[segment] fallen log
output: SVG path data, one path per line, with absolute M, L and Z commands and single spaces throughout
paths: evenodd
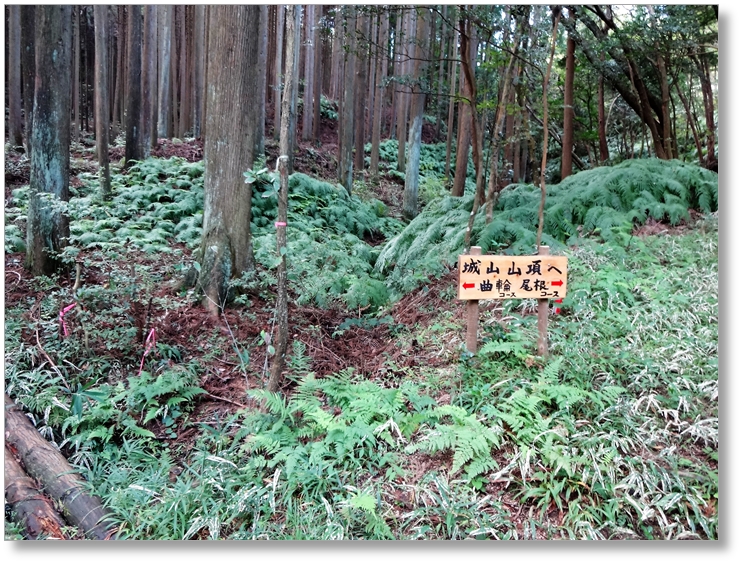
M 113 528 L 109 521 L 110 514 L 103 506 L 100 499 L 85 492 L 82 477 L 77 474 L 61 453 L 44 439 L 23 412 L 6 394 L 5 399 L 5 435 L 6 445 L 10 445 L 16 451 L 28 474 L 40 483 L 44 491 L 61 506 L 66 521 L 82 530 L 88 538 L 96 540 L 107 540 L 113 536 Z
M 24 528 L 26 538 L 33 540 L 41 538 L 48 539 L 69 539 L 62 529 L 66 524 L 53 507 L 49 499 L 38 490 L 34 482 L 25 472 L 6 445 L 4 457 L 5 499 L 15 516 L 17 523 Z

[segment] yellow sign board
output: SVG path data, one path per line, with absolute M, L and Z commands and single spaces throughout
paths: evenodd
M 556 299 L 565 297 L 567 292 L 567 257 L 546 255 L 518 256 L 474 255 L 460 255 L 458 262 L 459 266 L 458 299 L 465 300 L 503 299 L 513 298 Z

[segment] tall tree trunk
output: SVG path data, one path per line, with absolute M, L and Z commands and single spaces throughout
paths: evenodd
M 128 66 L 129 74 L 127 83 L 128 87 L 126 122 L 125 166 L 129 167 L 132 161 L 139 161 L 143 159 L 143 141 L 141 133 L 142 106 L 141 93 L 141 73 L 142 59 L 141 55 L 142 41 L 142 21 L 141 6 L 132 4 L 129 8 L 128 35 L 128 46 L 127 50 L 129 58 Z
M 404 13 L 398 6 L 394 12 L 395 18 L 395 25 L 393 39 L 392 68 L 391 76 L 398 77 L 402 75 L 402 43 L 401 36 L 403 32 L 403 27 Z M 391 116 L 389 128 L 389 137 L 398 137 L 398 132 L 395 136 L 396 128 L 397 112 L 394 110 L 398 108 L 399 93 L 399 89 L 396 82 L 392 81 L 389 86 L 391 93 Z
M 364 153 L 365 137 L 365 114 L 367 83 L 368 53 L 369 17 L 365 14 L 358 18 L 356 31 L 362 42 L 356 47 L 356 71 L 354 91 L 356 92 L 354 113 L 355 117 L 355 122 L 354 145 L 355 145 L 354 164 L 355 169 L 360 172 L 364 170 L 365 152 Z
M 190 107 L 190 91 L 188 87 L 189 54 L 188 43 L 188 21 L 187 12 L 190 6 L 182 6 L 180 11 L 179 18 L 180 54 L 179 61 L 180 96 L 179 119 L 179 123 L 178 127 L 179 137 L 184 137 L 189 129 Z
M 170 44 L 171 48 L 170 67 L 169 71 L 170 75 L 170 91 L 171 95 L 170 108 L 171 114 L 168 121 L 168 133 L 167 137 L 171 138 L 176 137 L 180 137 L 180 133 L 178 130 L 179 122 L 178 118 L 180 97 L 179 99 L 178 68 L 178 58 L 180 54 L 178 47 L 177 22 L 178 6 L 173 6 Z
M 476 96 L 477 92 L 474 71 L 476 47 L 476 38 L 473 28 L 471 16 L 467 14 L 465 18 L 460 18 L 462 74 L 465 80 L 466 91 L 470 93 L 468 103 L 470 108 L 472 135 L 472 151 L 476 177 L 475 195 L 464 239 L 465 249 L 469 249 L 473 225 L 478 209 L 484 198 L 484 166 L 482 152 L 482 131 L 480 127 L 476 103 Z
M 368 109 L 366 116 L 364 142 L 370 142 L 372 137 L 374 104 L 375 100 L 377 87 L 376 66 L 376 58 L 375 54 L 378 48 L 378 14 L 372 12 L 371 17 L 371 27 L 369 39 L 368 60 L 367 68 L 368 72 L 367 89 L 368 93 L 366 103 Z
M 573 38 L 567 37 L 567 43 L 566 62 L 564 92 L 564 107 L 561 166 L 561 179 L 563 180 L 572 173 L 572 155 L 574 140 L 574 86 L 575 64 L 575 42 Z M 570 9 L 570 19 L 574 19 L 574 9 Z
M 430 35 L 427 22 L 429 16 L 427 7 L 420 7 L 417 15 L 415 49 L 415 58 L 413 68 L 413 80 L 411 120 L 409 135 L 409 157 L 406 168 L 405 185 L 403 197 L 403 213 L 410 220 L 418 214 L 418 191 L 422 125 L 425 102 L 425 94 L 419 81 L 425 72 L 424 63 L 428 56 L 427 40 L 429 42 Z
M 156 128 L 153 118 L 156 105 L 157 79 L 157 34 L 156 5 L 145 5 L 144 10 L 142 53 L 142 95 L 141 118 L 141 135 L 143 147 L 143 159 L 150 156 L 152 147 L 156 146 Z
M 260 113 L 258 106 L 265 97 L 254 79 L 259 61 L 259 46 L 260 7 L 256 5 L 210 5 L 209 10 L 212 27 L 209 34 L 208 50 L 211 61 L 207 70 L 207 104 L 204 153 L 205 185 L 200 284 L 205 296 L 207 309 L 214 315 L 226 304 L 228 280 L 254 267 L 250 227 L 251 215 L 251 184 L 244 184 L 243 173 L 252 168 L 254 161 L 255 134 L 259 124 Z
M 356 35 L 354 31 L 356 27 L 356 9 L 354 5 L 350 5 L 343 7 L 347 12 L 346 19 L 347 33 L 344 34 L 345 57 L 344 70 L 344 85 L 342 111 L 340 119 L 338 173 L 339 182 L 345 187 L 349 194 L 352 192 L 353 172 L 354 106 L 354 83 L 356 59 L 355 53 L 356 47 Z
M 278 171 L 280 175 L 280 184 L 276 230 L 276 250 L 280 260 L 277 271 L 278 282 L 277 286 L 276 323 L 278 330 L 273 361 L 267 389 L 272 392 L 277 392 L 283 381 L 283 372 L 288 344 L 288 308 L 286 259 L 284 250 L 287 244 L 287 221 L 289 162 L 288 155 L 291 145 L 289 136 L 290 122 L 297 119 L 292 113 L 296 111 L 291 99 L 294 83 L 297 79 L 295 75 L 297 58 L 293 54 L 299 50 L 298 37 L 296 6 L 290 4 L 287 8 L 285 89 L 282 104 L 282 119 L 280 132 Z
M 53 202 L 69 202 L 70 113 L 71 49 L 72 34 L 70 6 L 50 5 L 38 5 L 36 9 L 36 67 L 33 128 L 33 155 L 30 167 L 30 197 L 27 216 L 27 242 L 26 267 L 33 276 L 53 273 L 62 264 L 54 254 L 61 251 L 69 236 L 69 219 Z
M 8 59 L 9 68 L 8 87 L 8 102 L 9 106 L 8 121 L 8 136 L 10 144 L 15 147 L 23 146 L 22 118 L 21 113 L 22 104 L 21 91 L 22 84 L 21 79 L 21 8 L 18 4 L 9 6 L 8 39 L 9 50 Z
M 273 106 L 274 110 L 273 125 L 273 135 L 275 139 L 279 139 L 280 134 L 281 112 L 281 103 L 283 67 L 283 52 L 285 17 L 285 7 L 282 5 L 277 5 L 276 47 L 275 72 Z
M 498 193 L 498 164 L 500 149 L 499 139 L 503 120 L 507 113 L 507 108 L 514 100 L 513 92 L 511 87 L 516 56 L 518 56 L 518 44 L 521 36 L 517 34 L 514 41 L 515 46 L 503 75 L 503 84 L 495 116 L 492 140 L 490 151 L 490 168 L 486 204 L 486 222 L 490 224 L 492 220 L 494 205 Z M 506 142 L 511 146 L 510 157 L 514 162 L 514 145 L 506 136 Z M 514 126 L 511 126 L 510 136 L 513 135 Z M 508 156 L 505 160 L 508 167 Z
M 385 64 L 387 56 L 386 48 L 388 43 L 389 23 L 388 13 L 385 11 L 380 16 L 381 18 L 378 43 L 379 47 L 376 53 L 376 94 L 374 100 L 374 104 L 372 134 L 372 142 L 370 168 L 371 174 L 373 178 L 378 179 L 379 173 L 379 158 L 382 117 L 384 107 L 383 103 L 384 97 Z
M 157 136 L 160 138 L 167 138 L 170 130 L 170 124 L 171 86 L 170 82 L 171 62 L 171 48 L 173 12 L 173 6 L 163 5 L 158 5 L 158 39 L 160 48 L 158 98 L 158 109 Z
M 450 89 L 448 103 L 447 137 L 446 144 L 445 173 L 444 174 L 447 187 L 450 179 L 451 150 L 453 138 L 454 120 L 454 113 L 456 106 L 454 97 L 456 92 L 457 68 L 454 59 L 456 51 L 456 45 L 458 41 L 458 30 L 454 29 L 451 40 L 449 53 L 450 63 L 449 69 Z
M 72 86 L 73 119 L 72 128 L 72 141 L 79 142 L 79 136 L 81 123 L 80 114 L 80 68 L 81 52 L 80 47 L 81 43 L 80 36 L 80 6 L 73 6 L 73 27 L 72 60 L 73 67 Z
M 406 143 L 408 115 L 410 100 L 410 95 L 407 87 L 403 87 L 400 83 L 399 89 L 399 97 L 397 119 L 398 146 L 397 165 L 397 170 L 401 172 L 405 171 L 406 165 Z M 415 26 L 416 18 L 414 18 L 411 11 L 405 13 L 405 31 L 403 55 L 402 72 L 404 76 L 409 75 L 412 63 L 410 55 L 411 51 L 411 43 L 409 38 L 415 36 Z
M 341 70 L 343 62 L 343 40 L 344 34 L 342 30 L 343 23 L 342 4 L 334 7 L 334 31 L 332 45 L 330 73 L 330 87 L 329 96 L 331 100 L 339 101 L 341 97 L 341 87 L 340 82 L 342 78 Z
M 23 104 L 25 123 L 25 130 L 26 152 L 29 158 L 32 158 L 31 151 L 31 144 L 33 117 L 34 83 L 35 79 L 35 6 L 31 5 L 21 5 L 21 34 L 22 44 L 21 65 L 22 63 Z
M 454 180 L 452 191 L 452 196 L 463 196 L 465 189 L 465 185 L 469 156 L 469 147 L 471 143 L 472 127 L 472 105 L 470 101 L 472 98 L 472 93 L 469 82 L 464 76 L 464 68 L 465 64 L 472 65 L 471 61 L 465 62 L 462 58 L 461 65 L 461 71 L 462 75 L 460 95 L 463 99 L 459 104 L 459 117 L 458 126 Z M 464 37 L 462 32 L 461 39 L 462 46 L 464 41 Z M 471 43 L 471 37 L 467 39 Z
M 538 226 L 536 240 L 536 251 L 538 252 L 541 245 L 544 221 L 544 211 L 546 196 L 546 184 L 545 180 L 548 149 L 548 98 L 547 93 L 553 62 L 557 38 L 557 32 L 560 14 L 556 12 L 553 19 L 553 27 L 551 41 L 550 55 L 543 83 L 542 105 L 543 109 L 543 138 L 541 168 L 540 183 L 541 196 L 538 215 Z
M 108 145 L 109 133 L 109 88 L 108 67 L 106 63 L 108 59 L 108 20 L 107 16 L 108 6 L 102 5 L 94 5 L 95 43 L 95 85 L 96 139 L 101 190 L 101 195 L 104 200 L 111 199 L 111 181 L 110 177 Z
M 293 82 L 290 101 L 292 109 L 288 127 L 289 151 L 289 174 L 293 174 L 294 170 L 294 157 L 297 145 L 297 134 L 298 98 L 299 82 L 298 79 Z M 295 14 L 294 41 L 297 48 L 293 50 L 295 72 L 298 76 L 301 49 L 300 48 L 301 29 L 300 25 L 302 8 L 300 6 L 295 9 Z
M 268 12 L 268 8 L 265 4 L 260 6 L 259 25 L 260 43 L 259 50 L 259 60 L 257 72 L 257 77 L 258 87 L 263 92 L 258 109 L 259 113 L 258 121 L 259 125 L 255 137 L 255 159 L 260 158 L 264 156 L 265 150 L 266 102 L 265 92 L 268 79 L 267 70 L 267 60 Z
M 319 140 L 320 133 L 321 101 L 323 76 L 322 61 L 322 39 L 320 21 L 322 14 L 322 7 L 317 7 L 318 12 L 315 15 L 315 24 L 313 30 L 314 59 L 313 63 L 314 85 L 313 114 L 313 131 L 312 136 L 314 140 Z
M 193 129 L 194 137 L 198 138 L 202 138 L 202 108 L 204 96 L 205 84 L 205 13 L 206 7 L 203 5 L 195 5 L 194 30 L 194 68 L 193 109 Z
M 443 5 L 442 12 L 440 32 L 439 63 L 437 74 L 437 80 L 438 86 L 436 100 L 436 120 L 435 137 L 436 141 L 440 141 L 440 135 L 442 123 L 442 102 L 446 53 L 446 48 L 447 44 L 450 40 L 449 30 L 444 32 L 447 29 L 446 24 L 448 5 Z
M 315 5 L 310 4 L 305 7 L 305 16 L 304 21 L 306 42 L 306 52 L 304 62 L 304 83 L 302 125 L 302 140 L 307 141 L 312 140 L 314 113 L 313 109 L 314 87 L 314 54 L 316 46 L 314 44 L 314 29 L 316 26 L 316 9 Z

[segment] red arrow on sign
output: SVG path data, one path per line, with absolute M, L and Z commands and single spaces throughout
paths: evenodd
M 558 281 L 552 281 L 551 284 L 553 286 L 562 286 L 563 284 L 564 283 L 560 280 Z
M 463 286 L 464 289 L 468 289 L 476 287 L 474 283 L 464 283 Z

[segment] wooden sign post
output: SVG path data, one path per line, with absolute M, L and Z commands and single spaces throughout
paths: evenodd
M 538 322 L 539 334 L 537 350 L 540 356 L 548 356 L 547 326 L 548 320 L 548 300 L 566 297 L 567 287 L 567 257 L 549 255 L 549 246 L 540 246 L 538 255 L 524 256 L 511 256 L 481 255 L 481 247 L 472 247 L 469 255 L 459 255 L 458 299 L 467 300 L 467 324 L 466 347 L 469 352 L 477 353 L 478 303 L 480 299 L 534 298 L 538 300 Z

